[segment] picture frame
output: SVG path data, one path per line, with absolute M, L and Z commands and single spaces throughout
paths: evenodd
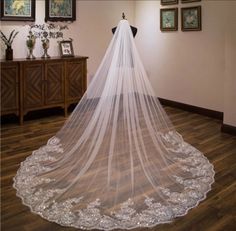
M 161 2 L 161 5 L 173 5 L 178 4 L 178 0 L 161 0 L 160 4 Z
M 73 57 L 74 55 L 73 45 L 71 40 L 62 40 L 64 41 L 60 41 L 59 45 L 60 47 L 60 51 L 61 57 Z
M 0 7 L 0 20 L 3 21 L 35 21 L 35 6 L 36 0 L 1 0 Z
M 165 31 L 177 31 L 178 29 L 178 8 L 163 8 L 165 9 L 160 9 L 160 30 L 164 32 Z
M 201 31 L 202 29 L 201 9 L 201 6 L 194 6 L 192 7 L 187 7 L 181 8 L 181 27 L 182 31 Z
M 202 0 L 181 0 L 181 3 L 189 3 L 196 2 L 200 2 Z
M 50 21 L 75 21 L 76 19 L 76 0 L 63 0 L 59 1 L 55 0 L 45 0 L 45 22 Z

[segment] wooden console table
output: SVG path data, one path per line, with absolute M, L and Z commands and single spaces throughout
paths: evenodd
M 42 59 L 40 58 L 31 60 L 23 59 L 15 59 L 12 61 L 0 60 L 1 70 L 1 115 L 12 114 L 16 114 L 20 119 L 20 124 L 23 124 L 24 115 L 31 111 L 42 109 L 57 107 L 62 107 L 66 117 L 69 104 L 77 103 L 81 98 L 85 92 L 87 87 L 87 57 L 78 56 L 67 58 L 53 57 L 49 59 Z

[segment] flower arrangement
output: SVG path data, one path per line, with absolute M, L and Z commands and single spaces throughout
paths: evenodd
M 50 57 L 47 52 L 48 48 L 49 50 L 50 39 L 56 39 L 63 38 L 63 30 L 68 29 L 68 26 L 66 25 L 56 25 L 52 23 L 48 24 L 34 24 L 30 25 L 30 31 L 32 31 L 35 38 L 37 39 L 37 38 L 41 39 L 42 45 L 44 52 L 42 58 L 50 58 Z
M 34 24 L 30 25 L 30 30 L 34 31 L 34 34 L 36 38 L 40 38 L 43 39 L 45 37 L 45 33 L 47 33 L 47 35 L 46 37 L 49 39 L 54 39 L 63 38 L 63 30 L 68 29 L 68 26 L 66 25 L 56 25 L 52 23 L 48 24 Z
M 14 39 L 19 32 L 14 30 L 12 31 L 11 32 L 9 36 L 9 37 L 8 39 L 0 29 L 0 36 L 2 40 L 5 44 L 7 47 L 11 47 L 12 44 Z

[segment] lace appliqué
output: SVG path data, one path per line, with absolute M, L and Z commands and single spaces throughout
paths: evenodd
M 176 217 L 185 215 L 189 209 L 193 208 L 206 197 L 206 193 L 210 190 L 211 185 L 214 181 L 214 172 L 213 167 L 205 157 L 196 149 L 182 140 L 181 136 L 172 132 L 170 132 L 161 136 L 165 142 L 170 142 L 173 146 L 172 151 L 176 153 L 181 152 L 187 156 L 186 158 L 175 157 L 175 159 L 180 165 L 182 170 L 191 174 L 195 179 L 186 179 L 179 176 L 173 176 L 175 180 L 178 184 L 182 185 L 183 189 L 181 192 L 174 192 L 167 188 L 158 188 L 166 199 L 167 204 L 160 203 L 153 198 L 148 197 L 144 198 L 141 212 L 134 209 L 134 201 L 130 198 L 122 204 L 119 209 L 106 215 L 102 213 L 102 203 L 99 198 L 89 203 L 85 209 L 78 209 L 81 202 L 83 202 L 83 197 L 70 198 L 64 201 L 59 203 L 54 200 L 55 197 L 63 193 L 65 189 L 55 189 L 41 190 L 40 185 L 44 183 L 49 183 L 54 181 L 54 179 L 39 177 L 39 174 L 50 170 L 50 167 L 44 167 L 41 163 L 45 161 L 55 161 L 57 157 L 49 155 L 51 152 L 56 153 L 63 153 L 63 149 L 59 139 L 53 136 L 46 145 L 37 150 L 23 162 L 14 179 L 14 186 L 17 190 L 17 194 L 22 200 L 24 204 L 30 207 L 32 212 L 38 214 L 47 220 L 55 222 L 63 226 L 69 226 L 84 229 L 93 229 L 110 230 L 118 228 L 125 229 L 129 229 L 139 227 L 152 227 L 158 224 L 171 222 Z

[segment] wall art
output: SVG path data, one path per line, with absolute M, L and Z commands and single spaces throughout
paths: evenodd
M 71 40 L 63 40 L 62 42 L 61 40 L 59 44 L 60 48 L 61 57 L 72 57 L 74 56 L 73 45 Z
M 1 0 L 0 9 L 0 19 L 3 21 L 35 21 L 35 0 Z
M 45 3 L 45 21 L 75 21 L 76 19 L 76 0 L 46 0 Z
M 181 0 L 181 3 L 189 3 L 196 2 L 200 2 L 202 0 Z
M 178 29 L 178 8 L 166 8 L 164 9 L 160 9 L 160 30 L 163 31 L 177 31 Z
M 191 7 L 181 8 L 181 27 L 182 31 L 200 31 L 202 28 L 201 21 L 201 6 L 194 6 L 196 7 Z
M 161 0 L 161 5 L 171 5 L 178 4 L 178 0 Z

